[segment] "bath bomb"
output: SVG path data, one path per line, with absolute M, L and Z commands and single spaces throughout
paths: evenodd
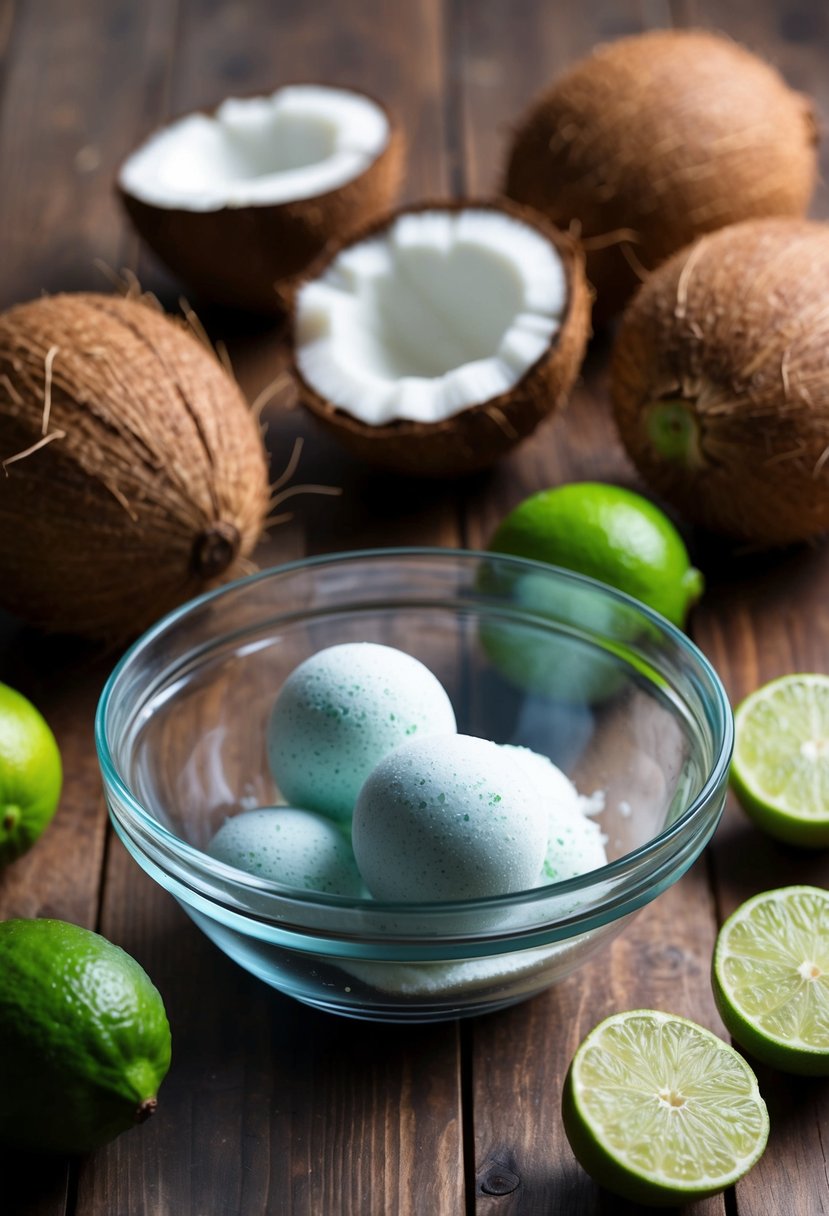
M 502 744 L 502 749 L 519 764 L 536 787 L 549 808 L 580 813 L 580 796 L 575 785 L 548 757 L 523 746 L 506 744 Z
M 599 825 L 579 810 L 569 811 L 558 809 L 550 812 L 548 842 L 538 886 L 564 881 L 587 873 L 607 864 L 608 859 L 605 847 L 607 838 Z
M 381 759 L 406 740 L 433 734 L 455 734 L 455 715 L 447 693 L 433 673 L 416 658 L 395 648 L 369 642 L 342 644 L 324 649 L 303 662 L 288 676 L 276 700 L 268 728 L 268 753 L 271 770 L 286 801 L 315 810 L 340 820 L 348 820 L 363 782 Z
M 353 817 L 353 844 L 358 867 L 372 895 L 381 900 L 410 901 L 473 899 L 533 888 L 538 882 L 548 841 L 548 812 L 534 785 L 521 768 L 498 744 L 476 737 L 456 734 L 417 739 L 402 745 L 378 764 L 360 790 Z
M 298 808 L 277 807 L 249 810 L 228 819 L 208 844 L 207 851 L 210 856 L 236 868 L 283 885 L 328 894 L 358 897 L 365 897 L 367 893 L 357 868 L 351 845 L 342 830 L 329 818 Z
M 519 763 L 529 778 L 534 782 L 549 816 L 549 831 L 547 847 L 538 884 L 543 885 L 576 877 L 607 864 L 606 837 L 598 823 L 587 817 L 586 808 L 592 803 L 580 795 L 575 785 L 549 758 L 524 747 L 504 744 L 501 748 Z

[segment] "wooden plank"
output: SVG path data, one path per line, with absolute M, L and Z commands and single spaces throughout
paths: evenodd
M 6 66 L 6 61 L 15 24 L 16 6 L 13 0 L 2 0 L 0 7 L 0 78 Z
M 399 1028 L 364 1025 L 313 1011 L 269 989 L 220 954 L 135 866 L 122 849 L 112 849 L 104 921 L 107 935 L 124 944 L 147 966 L 163 991 L 174 1036 L 174 1066 L 162 1089 L 157 1117 L 138 1131 L 124 1136 L 90 1159 L 81 1171 L 78 1196 L 79 1212 L 182 1212 L 331 1213 L 398 1212 L 413 1216 L 425 1211 L 450 1214 L 458 1210 L 458 1108 L 450 1093 L 456 1073 L 457 1031 L 451 1026 Z
M 765 681 L 788 672 L 802 670 L 829 671 L 829 626 L 824 609 L 829 589 L 825 552 L 806 549 L 759 559 L 730 560 L 721 584 L 714 583 L 695 617 L 695 636 L 721 674 L 733 704 Z M 756 1168 L 737 1188 L 737 1210 L 741 1216 L 796 1216 L 801 1212 L 829 1213 L 829 1189 L 826 1178 L 822 1131 L 829 1118 L 829 1094 L 820 1082 L 788 1077 L 755 1063 L 761 1089 L 769 1106 L 772 1129 L 767 1152 Z M 710 852 L 720 920 L 751 895 L 766 889 L 801 883 L 829 887 L 829 863 L 825 851 L 809 852 L 777 844 L 751 825 L 732 797 Z M 791 605 L 797 604 L 796 619 Z
M 698 863 L 682 881 L 642 913 L 601 956 L 548 994 L 470 1027 L 471 1086 L 474 1114 L 477 1212 L 567 1214 L 634 1210 L 603 1195 L 573 1160 L 560 1119 L 560 1093 L 567 1064 L 585 1033 L 608 1013 L 635 1006 L 665 1008 L 714 1027 L 718 1022 L 706 975 L 717 922 L 705 864 Z M 671 17 L 666 5 L 597 5 L 557 21 L 545 5 L 521 5 L 519 21 L 505 22 L 497 4 L 460 5 L 457 63 L 463 67 L 461 87 L 469 191 L 493 189 L 506 153 L 510 126 L 525 104 L 567 65 L 597 42 L 626 34 Z M 466 541 L 471 547 L 484 546 L 504 513 L 529 493 L 569 480 L 596 479 L 641 487 L 609 417 L 607 386 L 608 336 L 602 334 L 591 346 L 581 382 L 564 412 L 541 426 L 534 437 L 496 470 L 470 499 Z M 721 1197 L 695 1205 L 692 1210 L 711 1216 L 724 1210 Z
M 174 6 L 158 4 L 136 5 L 124 0 L 114 4 L 96 0 L 68 9 L 41 1 L 19 7 L 14 35 L 14 51 L 5 74 L 4 104 L 0 116 L 0 174 L 5 185 L 0 202 L 0 231 L 3 235 L 4 271 L 0 288 L 0 307 L 49 291 L 108 290 L 110 284 L 99 262 L 113 269 L 122 263 L 124 226 L 110 189 L 116 165 L 133 141 L 136 116 L 152 110 L 164 64 L 159 62 L 153 38 L 163 41 L 175 15 Z
M 703 938 L 698 931 L 699 918 L 688 911 L 697 906 L 710 922 L 714 914 L 704 864 L 699 862 L 688 875 L 635 918 L 613 944 L 573 976 L 533 1000 L 470 1025 L 476 1164 L 476 1212 L 491 1216 L 589 1216 L 612 1212 L 620 1216 L 640 1216 L 640 1208 L 609 1196 L 593 1184 L 574 1160 L 561 1125 L 560 1103 L 566 1066 L 585 1034 L 604 1017 L 627 1008 L 662 1008 L 713 1026 L 717 1018 L 708 1000 L 701 1009 L 700 994 L 706 990 L 712 935 L 710 927 Z M 692 1216 L 720 1216 L 725 1211 L 720 1197 L 683 1207 Z
M 84 289 L 109 290 L 109 283 L 95 263 L 101 257 L 110 267 L 119 261 L 123 227 L 109 190 L 112 167 L 123 151 L 122 125 L 146 105 L 145 80 L 156 66 L 149 34 L 163 26 L 169 6 L 158 4 L 129 10 L 102 0 L 71 12 L 63 6 L 5 4 L 0 15 L 3 103 L 0 115 L 0 169 L 4 183 L 0 204 L 0 262 L 3 266 L 0 302 L 2 306 L 33 297 L 43 290 Z M 4 615 L 0 626 L 0 678 L 32 697 L 55 731 L 64 761 L 64 789 L 56 818 L 34 850 L 0 874 L 0 916 L 52 916 L 95 927 L 107 822 L 92 738 L 93 715 L 98 693 L 113 659 L 64 638 L 43 638 Z M 4 1202 L 8 1210 L 34 1216 L 57 1216 L 73 1204 L 75 1171 L 60 1160 L 39 1161 L 15 1153 L 3 1160 Z
M 829 623 L 825 612 L 829 583 L 825 547 L 805 546 L 767 555 L 754 555 L 710 542 L 700 556 L 710 587 L 694 618 L 694 634 L 721 674 L 733 704 L 765 681 L 787 672 L 802 670 L 829 671 Z M 738 1216 L 795 1216 L 800 1212 L 829 1213 L 823 1132 L 829 1120 L 829 1096 L 824 1085 L 785 1076 L 758 1065 L 756 1071 L 770 1110 L 772 1129 L 767 1153 L 753 1172 L 735 1189 Z M 792 86 L 815 98 L 819 114 L 826 114 L 829 106 L 826 60 L 829 49 L 829 23 L 823 6 L 790 2 L 760 3 L 732 0 L 727 5 L 688 0 L 681 15 L 686 22 L 719 28 L 777 66 Z M 829 886 L 829 859 L 824 851 L 812 853 L 776 844 L 750 825 L 734 799 L 730 799 L 711 852 L 719 913 L 724 918 L 743 900 L 760 891 L 794 883 Z M 829 194 L 825 185 L 829 148 L 824 137 L 821 149 L 822 174 L 810 212 L 817 218 L 829 218 Z
M 174 1060 L 156 1120 L 93 1157 L 81 1170 L 77 1202 L 83 1212 L 193 1212 L 217 1210 L 277 1213 L 430 1213 L 451 1216 L 463 1210 L 458 1032 L 454 1026 L 390 1029 L 324 1016 L 281 997 L 228 962 L 114 844 L 107 859 L 101 927 L 143 961 L 166 998 L 174 1036 Z M 390 14 L 387 5 L 369 0 L 353 5 L 281 5 L 278 23 L 267 0 L 239 7 L 187 0 L 182 7 L 170 102 L 171 113 L 298 79 L 353 82 L 384 98 L 404 116 L 412 137 L 409 190 L 435 193 L 443 180 L 442 31 L 437 0 Z M 432 497 L 421 487 L 399 487 L 348 460 L 290 407 L 290 392 L 283 392 L 265 410 L 274 477 L 284 465 L 297 434 L 308 438 L 296 480 L 341 485 L 342 498 L 296 498 L 294 519 L 278 527 L 261 555 L 264 562 L 364 545 L 457 537 L 455 499 L 449 490 Z M 277 330 L 209 310 L 203 317 L 213 338 L 226 340 L 239 381 L 251 398 L 279 372 L 284 356 Z M 173 300 L 180 288 L 146 257 L 141 282 Z
M 110 165 L 122 154 L 117 129 L 118 114 L 129 114 L 131 100 L 140 109 L 144 73 L 154 76 L 157 65 L 150 33 L 164 25 L 166 5 L 153 25 L 151 5 L 134 16 L 104 1 L 84 5 L 83 14 L 47 13 L 42 5 L 20 6 L 14 33 L 14 55 L 6 71 L 5 100 L 0 121 L 0 158 L 5 184 L 0 201 L 0 223 L 4 262 L 10 269 L 0 288 L 8 302 L 33 296 L 44 288 L 60 289 L 71 284 L 93 289 L 103 286 L 94 259 L 118 248 L 122 226 L 108 189 Z M 45 638 L 4 617 L 0 635 L 3 678 L 34 698 L 55 729 L 65 761 L 64 793 L 56 819 L 37 849 L 0 877 L 0 915 L 57 915 L 92 926 L 95 921 L 106 822 L 92 737 L 92 723 L 97 694 L 114 658 L 66 638 Z M 102 119 L 100 96 L 111 93 L 119 98 Z M 80 157 L 82 149 L 94 149 L 95 156 Z M 73 51 L 71 64 L 63 52 Z

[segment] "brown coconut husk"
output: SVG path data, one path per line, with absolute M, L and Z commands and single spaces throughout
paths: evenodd
M 390 134 L 386 146 L 364 172 L 337 189 L 318 196 L 278 204 L 222 208 L 206 212 L 154 206 L 124 191 L 116 178 L 116 191 L 140 236 L 178 277 L 205 301 L 273 315 L 284 312 L 285 304 L 280 287 L 301 273 L 329 242 L 338 240 L 387 211 L 398 198 L 403 175 L 406 151 L 404 133 L 386 106 L 374 98 L 370 98 L 387 116 Z
M 699 235 L 744 219 L 777 215 L 804 216 L 817 176 L 817 126 L 811 101 L 789 88 L 777 71 L 742 46 L 718 34 L 700 30 L 661 30 L 625 38 L 600 47 L 573 67 L 530 107 L 518 124 L 510 146 L 503 191 L 510 197 L 539 209 L 561 228 L 576 223 L 587 252 L 587 275 L 597 294 L 595 320 L 606 320 L 621 308 L 647 272 Z
M 172 607 L 204 590 L 252 569 L 249 557 L 263 530 L 269 499 L 267 463 L 259 427 L 235 382 L 187 326 L 140 299 L 81 293 L 47 296 L 9 309 L 0 319 L 0 604 L 32 624 L 115 643 L 131 637 Z
M 624 444 L 647 482 L 690 521 L 761 547 L 801 541 L 829 531 L 829 224 L 779 219 L 745 222 L 704 237 L 669 260 L 648 279 L 624 314 L 612 355 L 611 384 L 616 418 Z
M 450 211 L 493 209 L 518 219 L 538 231 L 554 245 L 564 265 L 569 294 L 563 320 L 546 353 L 526 371 L 509 392 L 467 408 L 441 422 L 425 423 L 403 420 L 377 426 L 364 423 L 319 394 L 304 378 L 296 362 L 294 313 L 292 307 L 289 328 L 293 372 L 297 382 L 299 398 L 324 427 L 355 456 L 387 471 L 426 478 L 448 478 L 489 468 L 531 434 L 542 421 L 564 405 L 579 374 L 590 332 L 590 295 L 584 271 L 584 255 L 576 239 L 556 229 L 535 212 L 506 200 L 478 202 L 464 198 L 406 206 L 363 228 L 358 234 L 325 251 L 311 266 L 296 287 L 319 277 L 342 250 L 377 236 L 403 215 L 433 210 Z

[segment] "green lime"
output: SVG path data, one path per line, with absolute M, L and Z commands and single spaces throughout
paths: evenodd
M 794 886 L 761 893 L 745 902 L 724 923 L 717 938 L 712 970 L 714 995 L 722 1020 L 737 1043 L 757 1059 L 783 1071 L 811 1075 L 829 1075 L 829 890 L 807 886 Z
M 605 483 L 585 482 L 567 484 L 534 494 L 517 505 L 500 524 L 490 542 L 489 549 L 545 562 L 585 574 L 628 593 L 681 627 L 691 606 L 702 594 L 704 583 L 702 574 L 692 566 L 683 540 L 667 516 L 646 498 L 626 489 Z
M 157 1091 L 170 1063 L 170 1031 L 161 997 L 142 968 L 129 954 L 99 935 L 64 921 L 15 919 L 0 924 L 0 1142 L 36 1151 L 79 1153 L 91 1151 L 154 1113 Z
M 37 840 L 54 815 L 60 795 L 62 779 L 61 757 L 53 734 L 38 710 L 21 694 L 0 682 L 0 866 L 6 865 L 27 851 Z
M 654 1010 L 636 1010 L 613 1015 L 594 1028 L 577 1049 L 565 1080 L 562 1108 L 565 1129 L 575 1156 L 597 1183 L 638 1204 L 649 1205 L 686 1203 L 712 1195 L 737 1182 L 757 1161 L 764 1151 L 769 1131 L 768 1113 L 752 1070 L 737 1052 L 708 1030 L 684 1018 Z
M 783 842 L 809 847 L 829 846 L 829 675 L 808 673 L 787 675 L 766 684 L 747 697 L 735 711 L 735 748 L 730 775 L 732 787 L 749 817 L 760 827 Z
M 592 584 L 559 585 L 553 572 L 540 569 L 535 573 L 508 574 L 502 570 L 496 593 L 516 614 L 514 621 L 502 615 L 481 621 L 480 635 L 483 648 L 499 671 L 517 688 L 571 704 L 591 705 L 612 696 L 624 683 L 623 668 L 614 639 L 635 633 L 628 605 L 609 599 Z

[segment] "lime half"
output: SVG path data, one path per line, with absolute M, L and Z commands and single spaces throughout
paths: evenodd
M 761 828 L 782 841 L 808 847 L 829 846 L 829 675 L 808 673 L 786 675 L 759 688 L 739 705 L 735 714 L 735 749 L 731 772 L 731 783 L 748 816 Z
M 829 1075 L 829 891 L 809 886 L 795 886 L 761 893 L 742 904 L 721 927 L 715 951 L 712 976 L 715 999 L 722 1018 L 733 1038 L 755 1058 L 784 1071 L 810 1075 Z
M 708 1030 L 684 1018 L 654 1010 L 636 1010 L 613 1015 L 594 1028 L 575 1053 L 565 1081 L 562 1107 L 565 1130 L 576 1158 L 599 1185 L 644 1206 L 687 1203 L 719 1192 L 739 1180 L 762 1156 L 768 1137 L 768 1114 L 752 1070 L 737 1052 Z

